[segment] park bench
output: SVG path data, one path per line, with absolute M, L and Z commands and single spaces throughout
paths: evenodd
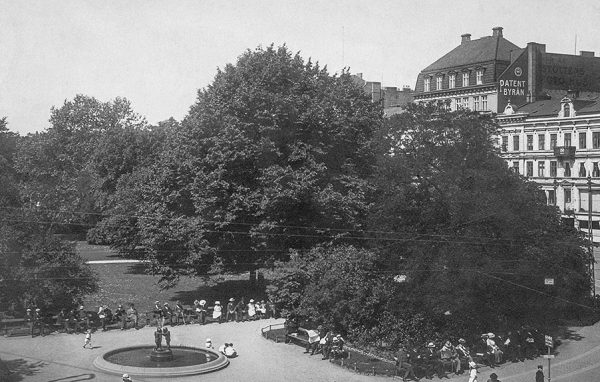
M 307 333 L 307 329 L 300 327 L 299 327 L 297 332 L 286 334 L 286 342 L 289 342 L 305 347 L 309 344 L 309 341 Z

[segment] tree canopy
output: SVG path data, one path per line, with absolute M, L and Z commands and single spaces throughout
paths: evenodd
M 235 62 L 218 71 L 212 84 L 198 92 L 198 97 L 169 148 L 147 169 L 142 169 L 134 175 L 139 181 L 121 183 L 122 199 L 132 198 L 142 202 L 136 206 L 135 230 L 126 242 L 144 246 L 158 273 L 169 279 L 183 273 L 201 274 L 215 267 L 251 268 L 271 258 L 280 258 L 290 248 L 305 249 L 361 226 L 368 209 L 368 199 L 372 189 L 367 180 L 375 158 L 371 145 L 374 132 L 382 122 L 382 106 L 372 103 L 347 72 L 331 76 L 327 70 L 290 52 L 285 46 L 277 48 L 271 46 L 246 52 Z

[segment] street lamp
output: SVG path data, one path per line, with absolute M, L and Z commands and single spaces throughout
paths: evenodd
M 588 194 L 588 230 L 589 242 L 588 246 L 589 258 L 589 262 L 590 272 L 592 284 L 592 297 L 596 296 L 595 295 L 595 271 L 593 249 L 593 240 L 592 217 L 592 184 L 591 177 L 589 174 L 587 178 Z

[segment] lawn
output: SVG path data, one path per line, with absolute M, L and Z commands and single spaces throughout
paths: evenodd
M 119 304 L 134 303 L 140 312 L 151 311 L 155 301 L 174 303 L 179 300 L 185 305 L 192 305 L 194 300 L 205 299 L 211 307 L 215 300 L 220 300 L 223 306 L 231 296 L 237 299 L 244 297 L 247 302 L 250 298 L 259 299 L 264 299 L 264 285 L 251 285 L 248 272 L 239 274 L 232 274 L 199 278 L 189 277 L 182 278 L 175 287 L 162 290 L 158 284 L 159 277 L 145 274 L 143 264 L 90 264 L 91 268 L 99 278 L 99 289 L 96 293 L 86 296 L 83 302 L 87 310 L 94 310 L 101 304 L 105 304 L 114 309 Z M 77 250 L 84 260 L 105 260 L 122 259 L 106 246 L 90 245 L 84 242 L 77 242 Z

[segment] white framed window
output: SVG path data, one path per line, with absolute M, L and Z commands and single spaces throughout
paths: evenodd
M 441 90 L 442 88 L 442 84 L 443 78 L 442 76 L 438 76 L 437 78 L 436 76 L 436 88 L 437 90 Z
M 457 110 L 461 108 L 462 108 L 462 98 L 456 98 L 455 101 L 456 108 Z
M 481 96 L 481 110 L 486 111 L 488 110 L 488 104 L 487 95 L 483 95 L 485 96 Z
M 449 77 L 449 87 L 450 89 L 455 88 L 456 84 L 456 75 L 454 74 L 450 74 Z
M 469 98 L 467 97 L 463 97 L 462 102 L 462 104 L 464 108 L 468 108 L 470 107 L 469 102 Z
M 483 84 L 483 71 L 484 70 L 480 69 L 476 71 L 476 84 L 479 85 Z
M 424 92 L 429 92 L 430 90 L 430 78 L 424 78 Z
M 462 86 L 465 87 L 469 86 L 469 72 L 464 72 L 462 75 Z
M 474 104 L 473 110 L 476 111 L 480 110 L 480 97 L 478 96 L 474 96 L 473 99 L 473 106 Z

